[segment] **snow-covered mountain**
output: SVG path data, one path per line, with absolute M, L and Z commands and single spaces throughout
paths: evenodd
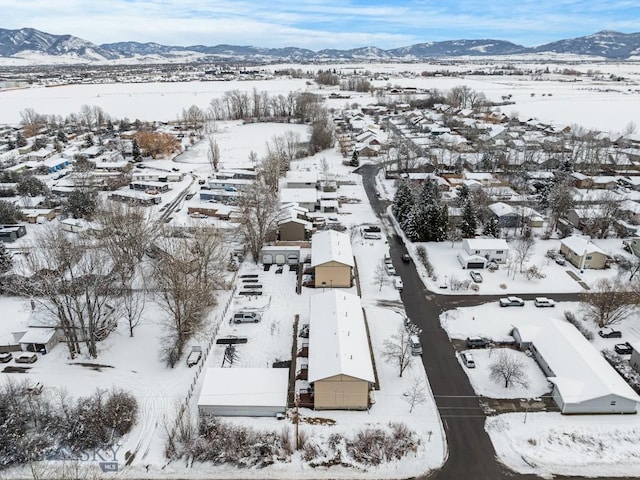
M 171 46 L 154 43 L 121 42 L 98 45 L 71 35 L 55 35 L 28 28 L 16 30 L 0 29 L 0 57 L 18 58 L 25 60 L 34 59 L 34 63 L 45 63 L 48 57 L 53 62 L 61 59 L 76 62 L 106 61 L 124 59 L 144 61 L 213 61 L 217 60 L 255 62 L 289 62 L 386 60 L 417 60 L 430 58 L 464 56 L 492 56 L 534 53 L 551 53 L 593 56 L 615 59 L 623 59 L 640 55 L 640 33 L 627 34 L 610 31 L 602 31 L 588 36 L 558 41 L 536 47 L 526 47 L 506 41 L 489 39 L 459 40 L 420 43 L 399 48 L 385 50 L 372 46 L 345 50 L 335 49 L 326 49 L 318 51 L 294 47 L 276 48 L 263 48 L 251 46 L 222 45 L 210 46 L 203 45 L 181 46 Z

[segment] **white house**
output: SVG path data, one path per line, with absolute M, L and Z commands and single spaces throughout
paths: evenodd
M 504 239 L 478 239 L 475 238 L 471 239 L 464 239 L 462 246 L 467 255 L 473 255 L 483 257 L 489 261 L 494 261 L 497 263 L 505 263 L 508 257 L 509 251 L 509 247 L 507 243 Z
M 287 203 L 296 203 L 310 212 L 315 212 L 318 205 L 318 192 L 316 189 L 308 188 L 282 188 L 280 191 L 280 201 L 282 204 Z
M 553 398 L 564 414 L 636 413 L 640 398 L 594 347 L 574 326 L 563 320 L 550 318 L 542 321 L 530 322 L 519 322 L 513 329 L 512 333 L 519 346 L 530 350 L 548 379 L 553 385 Z
M 289 374 L 289 369 L 285 368 L 208 368 L 205 373 L 201 391 L 198 400 L 198 409 L 200 417 L 213 416 L 275 417 L 277 414 L 285 412 L 287 405 Z

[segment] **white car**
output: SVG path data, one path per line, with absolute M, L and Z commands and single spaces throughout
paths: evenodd
M 394 280 L 394 286 L 396 290 L 402 291 L 403 289 L 403 283 L 401 279 L 402 278 L 396 277 Z
M 364 232 L 364 239 L 379 240 L 383 237 L 380 234 L 367 232 L 365 234 Z
M 475 362 L 472 353 L 468 352 L 461 352 L 460 355 L 462 361 L 464 365 L 468 368 L 475 368 Z
M 524 306 L 524 300 L 519 297 L 511 296 L 510 297 L 500 298 L 499 303 L 501 307 L 518 306 Z
M 555 307 L 555 301 L 551 299 L 544 297 L 537 297 L 534 299 L 534 303 L 536 307 Z
M 396 275 L 396 271 L 393 265 L 389 264 L 385 264 L 385 269 L 387 274 L 391 276 L 395 276 Z

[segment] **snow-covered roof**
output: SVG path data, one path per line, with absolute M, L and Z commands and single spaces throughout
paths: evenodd
M 572 235 L 561 240 L 561 243 L 578 255 L 595 253 L 599 253 L 603 255 L 608 255 L 603 250 L 594 244 L 589 240 L 577 235 Z
M 21 337 L 19 342 L 22 344 L 45 344 L 50 341 L 55 334 L 56 333 L 55 328 L 28 328 L 22 337 Z
M 579 403 L 609 395 L 615 395 L 640 402 L 640 398 L 584 336 L 573 326 L 565 321 L 551 318 L 546 322 L 533 324 L 523 322 L 516 325 L 521 338 L 526 342 L 531 342 L 552 371 L 553 376 L 548 379 L 555 384 L 560 392 L 565 403 Z
M 285 368 L 214 368 L 208 367 L 205 373 L 201 391 L 198 400 L 198 406 L 263 406 L 286 407 L 287 399 L 289 370 Z
M 331 230 L 328 230 L 316 233 L 312 236 L 312 259 L 311 266 L 313 267 L 330 262 L 336 262 L 353 267 L 354 263 L 353 254 L 349 236 L 344 233 Z
M 316 189 L 308 188 L 281 188 L 280 191 L 280 201 L 283 203 L 293 202 L 298 203 L 315 203 L 317 200 L 317 196 L 318 194 Z
M 464 239 L 464 243 L 467 247 L 467 251 L 486 250 L 509 250 L 509 247 L 507 243 L 504 239 L 496 239 L 490 238 L 484 239 L 474 238 L 472 239 Z
M 620 203 L 620 210 L 627 211 L 637 215 L 638 214 L 640 214 L 640 203 L 630 200 L 626 200 Z
M 310 321 L 308 381 L 313 382 L 339 375 L 345 375 L 373 383 L 375 380 L 361 302 L 359 296 L 343 291 L 335 290 L 313 295 L 310 299 Z
M 488 205 L 488 207 L 496 216 L 500 217 L 508 215 L 516 214 L 515 210 L 512 206 L 502 202 L 498 202 Z
M 286 172 L 286 181 L 296 183 L 316 183 L 318 180 L 318 171 L 296 170 L 290 170 Z

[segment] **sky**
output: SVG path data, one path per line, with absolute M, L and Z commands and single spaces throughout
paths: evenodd
M 388 49 L 424 42 L 463 39 L 500 39 L 526 46 L 536 46 L 558 40 L 583 36 L 603 30 L 614 30 L 626 33 L 639 32 L 640 3 L 636 0 L 337 0 L 21 0 L 0 0 L 1 21 L 0 28 L 13 29 L 29 27 L 55 34 L 70 34 L 98 44 L 122 41 L 154 42 L 169 45 L 213 45 L 224 44 L 278 47 L 294 46 L 316 50 L 327 48 L 343 49 L 372 46 Z

